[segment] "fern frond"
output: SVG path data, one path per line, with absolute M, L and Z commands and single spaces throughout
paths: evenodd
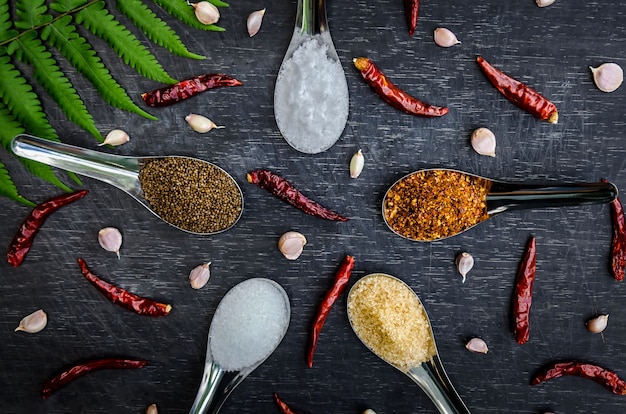
M 37 33 L 32 31 L 25 34 L 15 41 L 21 46 L 15 51 L 15 56 L 23 62 L 32 66 L 34 76 L 38 82 L 50 95 L 57 103 L 62 110 L 67 115 L 68 119 L 94 136 L 98 141 L 102 142 L 103 138 L 95 125 L 94 119 L 88 111 L 79 95 L 69 80 L 61 70 L 52 56 L 37 36 Z
M 50 22 L 53 18 L 51 15 L 47 14 L 47 7 L 44 0 L 17 0 L 15 4 L 16 15 L 19 19 L 15 21 L 15 27 L 26 30 L 42 26 Z
M 105 101 L 110 105 L 127 111 L 136 113 L 146 118 L 153 120 L 158 119 L 142 109 L 133 102 L 124 89 L 112 76 L 85 38 L 79 35 L 75 26 L 71 24 L 72 18 L 68 15 L 45 27 L 41 34 L 42 38 L 51 44 L 63 54 L 66 59 L 86 78 L 90 81 Z
M 176 83 L 177 81 L 167 74 L 155 57 L 151 54 L 127 28 L 115 19 L 113 15 L 106 9 L 104 1 L 100 1 L 81 10 L 75 16 L 76 22 L 85 26 L 88 30 L 108 43 L 123 60 L 128 65 L 135 69 L 139 73 L 147 78 L 163 83 Z
M 124 14 L 156 44 L 165 48 L 172 53 L 182 57 L 197 59 L 205 59 L 205 56 L 200 55 L 190 52 L 180 39 L 180 38 L 163 20 L 157 17 L 155 13 L 139 0 L 125 0 L 116 2 L 116 7 Z
M 225 29 L 219 26 L 213 24 L 211 25 L 206 25 L 198 21 L 195 15 L 193 7 L 183 0 L 152 0 L 173 16 L 177 18 L 193 28 L 210 31 L 224 31 Z M 222 3 L 227 6 L 227 3 Z
M 17 201 L 30 207 L 35 207 L 36 204 L 24 197 L 20 195 L 9 173 L 4 164 L 0 163 L 0 195 L 4 196 L 15 201 Z
M 88 0 L 56 0 L 50 4 L 50 8 L 55 11 L 61 13 L 69 13 L 73 11 L 77 10 L 84 6 L 88 3 Z
M 0 98 L 12 113 L 23 125 L 27 125 L 30 132 L 40 137 L 58 141 L 58 136 L 48 121 L 43 110 L 39 99 L 21 73 L 11 62 L 9 56 L 0 56 Z
M 0 143 L 7 151 L 11 152 L 10 147 L 11 142 L 14 136 L 26 132 L 21 123 L 14 117 L 6 106 L 0 102 L 0 125 L 3 125 L 0 129 Z M 19 158 L 20 162 L 34 175 L 66 191 L 71 191 L 71 189 L 56 177 L 52 168 L 44 164 L 23 158 Z
M 9 7 L 7 1 L 9 0 L 0 0 L 0 43 L 7 41 L 17 36 L 18 32 L 14 29 L 11 21 L 11 17 Z

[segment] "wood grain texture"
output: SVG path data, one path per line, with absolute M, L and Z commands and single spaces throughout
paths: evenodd
M 352 282 L 371 272 L 388 272 L 408 282 L 427 306 L 447 373 L 473 413 L 624 413 L 626 400 L 582 378 L 562 378 L 533 388 L 528 384 L 533 371 L 552 360 L 574 358 L 601 364 L 626 377 L 626 330 L 625 285 L 612 280 L 608 267 L 611 231 L 608 205 L 518 212 L 502 215 L 457 237 L 435 243 L 413 243 L 394 236 L 382 221 L 380 207 L 385 190 L 400 176 L 423 167 L 444 166 L 511 181 L 597 181 L 603 177 L 626 189 L 625 87 L 607 95 L 595 88 L 588 66 L 610 61 L 626 65 L 626 2 L 561 0 L 542 10 L 532 1 L 422 1 L 416 34 L 409 39 L 401 1 L 328 1 L 328 19 L 334 42 L 346 73 L 350 95 L 350 115 L 342 139 L 328 151 L 314 156 L 297 153 L 281 137 L 273 116 L 273 91 L 278 70 L 292 32 L 296 9 L 295 0 L 264 3 L 241 0 L 222 10 L 223 34 L 191 30 L 173 19 L 168 20 L 193 52 L 209 56 L 204 62 L 173 57 L 138 33 L 173 77 L 180 79 L 207 72 L 223 72 L 242 80 L 244 86 L 210 91 L 166 109 L 146 108 L 160 119 L 154 122 L 108 107 L 79 75 L 67 68 L 103 134 L 116 127 L 129 131 L 131 142 L 109 152 L 127 155 L 186 154 L 216 163 L 234 175 L 245 195 L 243 218 L 231 231 L 206 238 L 185 234 L 159 221 L 122 192 L 92 179 L 84 179 L 89 196 L 49 217 L 21 268 L 0 263 L 0 412 L 5 413 L 141 413 L 154 402 L 162 413 L 188 413 L 201 378 L 209 324 L 219 300 L 235 284 L 251 277 L 269 277 L 280 283 L 291 297 L 292 319 L 288 333 L 276 352 L 233 393 L 222 413 L 275 413 L 274 390 L 299 413 L 356 414 L 369 407 L 380 413 L 436 413 L 433 404 L 411 381 L 367 351 L 350 329 L 345 310 L 345 294 L 337 303 L 324 326 L 312 370 L 306 367 L 305 355 L 309 329 L 318 305 L 345 253 L 357 257 Z M 369 56 L 395 84 L 429 103 L 449 106 L 450 114 L 438 119 L 413 118 L 388 106 L 365 84 L 351 62 L 355 56 Z M 557 126 L 540 121 L 511 104 L 490 85 L 474 61 L 477 54 L 555 101 L 561 115 Z M 309 196 L 352 219 L 346 223 L 327 222 L 305 215 L 246 182 L 246 171 L 268 167 L 284 176 Z M 512 284 L 529 235 L 537 236 L 537 273 L 531 315 L 531 338 L 526 345 L 516 345 L 510 325 Z M 140 317 L 109 303 L 81 276 L 75 258 L 83 257 L 97 275 L 137 293 L 173 304 L 173 313 L 162 319 Z M 77 360 L 120 355 L 151 360 L 147 368 L 129 371 L 100 371 L 67 386 L 44 402 L 39 395 L 45 380 Z M 93 42 L 114 75 L 138 103 L 140 93 L 161 86 L 138 75 L 98 41 Z M 30 175 L 6 152 L 0 152 L 0 162 L 6 163 L 23 194 L 38 203 L 60 192 Z M 43 100 L 52 123 L 65 142 L 94 149 L 97 142 L 66 120 L 49 98 Z M 7 246 L 29 209 L 5 199 L 0 200 L 0 245 Z M 277 250 L 278 237 L 287 230 L 299 230 L 309 241 L 298 261 L 286 261 Z M 495 158 L 478 156 L 468 143 L 472 129 L 488 126 L 499 139 Z M 99 228 L 117 226 L 125 236 L 120 259 L 101 249 L 96 240 Z M 21 318 L 41 307 L 50 315 L 47 328 L 36 336 L 13 331 Z M 202 114 L 226 128 L 203 135 L 192 132 L 183 119 L 190 112 Z M 187 278 L 191 268 L 210 259 L 213 278 L 203 290 L 191 290 Z M 441 25 L 455 32 L 462 43 L 446 50 L 434 45 L 432 31 Z M 454 257 L 465 249 L 477 260 L 464 285 L 454 266 Z M 268 7 L 260 33 L 249 39 L 244 22 L 250 11 Z M 587 333 L 584 322 L 600 312 L 612 315 L 603 336 Z M 359 179 L 349 179 L 349 158 L 361 147 L 366 165 Z M 491 348 L 487 355 L 470 354 L 463 345 L 472 336 L 481 336 Z

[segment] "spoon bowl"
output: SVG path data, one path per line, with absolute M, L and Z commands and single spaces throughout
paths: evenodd
M 436 168 L 419 170 L 404 176 L 391 185 L 383 197 L 382 208 L 383 219 L 390 230 L 400 236 L 414 241 L 427 242 L 445 239 L 460 234 L 500 213 L 523 209 L 548 208 L 593 204 L 610 203 L 618 196 L 618 188 L 610 182 L 590 183 L 548 183 L 544 184 L 503 182 L 452 169 Z
M 239 220 L 243 212 L 243 193 L 234 178 L 224 170 L 214 164 L 194 158 L 181 156 L 158 156 L 136 157 L 114 155 L 47 140 L 25 134 L 19 134 L 11 142 L 11 149 L 15 155 L 105 182 L 118 188 L 125 192 L 160 219 L 181 230 L 192 234 L 207 235 L 223 232 L 233 227 Z M 143 168 L 151 162 L 157 160 L 171 160 L 173 159 L 182 159 L 205 163 L 215 169 L 226 178 L 225 180 L 233 189 L 236 193 L 233 199 L 240 206 L 238 215 L 232 218 L 228 225 L 215 231 L 205 232 L 197 232 L 172 223 L 154 210 L 146 198 L 139 176 Z M 212 190 L 207 185 L 207 191 Z
M 200 386 L 189 414 L 201 414 L 206 413 L 217 414 L 234 389 L 269 357 L 279 345 L 286 333 L 290 318 L 289 296 L 279 284 L 269 279 L 261 278 L 252 278 L 240 283 L 231 289 L 221 300 L 215 312 L 209 331 L 204 371 Z M 259 331 L 268 336 L 259 342 L 259 338 L 251 335 Z M 233 329 L 239 331 L 241 338 L 231 339 Z M 241 305 L 245 302 L 250 304 L 245 307 Z
M 325 151 L 334 145 L 343 133 L 349 112 L 349 96 L 346 78 L 327 25 L 325 0 L 298 0 L 295 28 L 276 80 L 274 99 L 274 109 L 277 125 L 286 142 L 301 153 L 315 154 Z
M 348 317 L 352 328 L 364 345 L 380 358 L 405 374 L 423 390 L 442 414 L 470 414 L 468 409 L 454 388 L 445 371 L 438 353 L 430 321 L 423 305 L 416 293 L 404 282 L 393 276 L 381 273 L 367 275 L 355 283 L 348 294 Z

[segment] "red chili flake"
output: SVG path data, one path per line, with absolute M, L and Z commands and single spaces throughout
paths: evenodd
M 101 358 L 77 364 L 51 378 L 43 385 L 42 392 L 42 398 L 46 399 L 53 393 L 70 382 L 76 379 L 94 371 L 104 369 L 130 369 L 141 368 L 148 364 L 147 360 L 126 359 L 118 358 Z
M 482 57 L 478 55 L 477 60 L 480 67 L 490 82 L 509 100 L 519 107 L 527 111 L 536 117 L 554 124 L 558 123 L 558 112 L 556 106 L 550 101 L 535 90 L 529 87 L 523 83 L 511 77 L 493 66 Z
M 332 286 L 327 292 L 319 307 L 316 318 L 312 326 L 309 344 L 307 354 L 307 363 L 310 368 L 313 364 L 313 358 L 321 331 L 333 305 L 344 290 L 348 283 L 353 269 L 355 261 L 354 257 L 347 255 L 343 260 L 338 269 Z
M 213 88 L 222 87 L 239 86 L 243 84 L 240 81 L 227 75 L 221 74 L 204 74 L 181 81 L 175 84 L 144 93 L 141 96 L 146 104 L 153 107 L 160 107 L 167 106 L 186 99 L 197 94 Z
M 42 203 L 33 208 L 22 224 L 12 241 L 7 252 L 7 257 L 8 263 L 15 267 L 19 266 L 23 262 L 33 243 L 35 237 L 47 218 L 54 212 L 64 206 L 84 197 L 88 193 L 87 189 L 60 195 Z
M 567 361 L 565 362 L 553 363 L 545 367 L 531 379 L 531 385 L 535 385 L 548 380 L 564 376 L 577 376 L 592 380 L 602 385 L 613 393 L 620 395 L 626 395 L 626 382 L 618 376 L 615 372 L 593 364 L 574 361 Z
M 296 414 L 295 410 L 294 412 L 284 401 L 283 402 L 276 392 L 274 392 L 273 395 L 275 401 L 278 406 L 283 414 Z
M 611 216 L 613 228 L 613 234 L 611 246 L 611 254 L 610 269 L 616 281 L 621 281 L 624 279 L 626 266 L 626 222 L 623 207 L 618 197 L 611 202 Z M 602 178 L 602 182 L 606 182 L 608 181 Z
M 431 105 L 424 102 L 413 97 L 389 81 L 384 74 L 370 59 L 361 57 L 353 59 L 354 66 L 361 72 L 363 77 L 373 90 L 386 102 L 395 108 L 400 110 L 408 114 L 429 117 L 439 117 L 448 113 L 448 108 Z
M 342 216 L 335 212 L 326 208 L 305 196 L 288 181 L 280 176 L 268 170 L 260 169 L 252 171 L 247 174 L 247 181 L 269 191 L 272 195 L 301 210 L 307 214 L 333 221 L 340 221 L 344 222 L 350 220 L 346 217 Z
M 535 237 L 531 237 L 529 241 L 522 261 L 519 267 L 516 280 L 513 308 L 514 312 L 514 334 L 518 344 L 523 344 L 528 341 L 530 332 L 530 323 L 529 318 L 532 299 L 532 290 L 536 272 L 536 244 Z
M 78 258 L 78 263 L 80 267 L 82 274 L 102 293 L 112 302 L 117 304 L 126 309 L 134 312 L 140 315 L 159 317 L 168 315 L 172 309 L 171 305 L 158 302 L 147 298 L 141 297 L 124 289 L 111 284 L 101 279 L 90 271 L 86 263 L 82 258 Z
M 408 26 L 409 26 L 409 36 L 413 36 L 417 25 L 419 8 L 419 0 L 404 0 L 405 14 Z

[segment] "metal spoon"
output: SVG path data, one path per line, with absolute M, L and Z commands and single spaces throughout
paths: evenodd
M 298 0 L 295 28 L 289 45 L 281 65 L 275 86 L 274 105 L 275 116 L 280 132 L 288 143 L 295 149 L 304 153 L 314 154 L 322 152 L 332 147 L 340 137 L 344 129 L 348 116 L 349 96 L 346 78 L 333 43 L 327 23 L 325 0 Z M 325 51 L 328 67 L 317 67 L 316 71 L 327 75 L 324 81 L 312 82 L 295 64 L 294 53 L 308 53 L 310 57 L 318 47 Z M 305 64 L 313 59 L 306 58 Z M 311 50 L 315 43 L 317 48 Z M 332 77 L 327 73 L 333 73 Z
M 457 235 L 494 216 L 503 212 L 523 209 L 546 208 L 607 203 L 611 202 L 618 196 L 618 188 L 613 184 L 608 182 L 592 183 L 550 183 L 542 184 L 514 183 L 499 181 L 452 169 L 436 168 L 438 169 L 426 169 L 413 172 L 397 180 L 387 191 L 383 199 L 382 208 L 383 219 L 391 230 L 402 237 L 417 241 L 431 241 L 440 240 Z M 457 232 L 433 239 L 418 239 L 405 236 L 388 221 L 386 209 L 387 201 L 396 186 L 416 174 L 428 171 L 441 171 L 464 175 L 470 180 L 479 179 L 490 185 L 486 198 L 486 207 L 487 213 L 485 217 L 477 218 L 475 223 Z
M 288 295 L 279 284 L 269 279 L 259 278 L 253 278 L 240 283 L 231 289 L 223 298 L 217 308 L 209 331 L 204 371 L 201 383 L 191 410 L 190 414 L 212 413 L 217 414 L 231 393 L 244 379 L 267 359 L 279 345 L 287 330 L 290 318 L 290 307 Z M 265 335 L 273 335 L 275 346 L 263 355 L 258 355 L 263 349 L 251 350 L 258 357 L 246 364 L 243 360 L 241 365 L 248 365 L 229 371 L 223 368 L 217 360 L 220 354 L 214 355 L 216 343 L 220 341 L 220 335 L 224 334 L 223 330 L 224 324 L 216 326 L 218 318 L 224 318 L 230 307 L 234 303 L 255 300 L 255 306 L 262 306 L 270 301 L 281 301 L 280 305 L 284 307 L 282 311 L 286 317 L 282 320 L 277 320 L 276 315 L 262 315 L 262 326 L 255 326 L 254 330 L 263 330 Z M 245 328 L 239 327 L 247 321 L 238 321 L 235 326 L 225 326 L 233 330 L 240 330 Z M 245 295 L 252 283 L 256 284 L 251 298 Z M 263 289 L 259 288 L 261 284 L 265 284 L 265 294 Z M 240 339 L 243 343 L 247 342 L 245 337 Z M 240 317 L 238 311 L 236 316 Z M 253 346 L 247 343 L 248 347 Z
M 388 333 L 398 327 L 385 325 L 384 319 L 370 315 L 370 320 L 361 317 L 357 309 L 354 309 L 359 301 L 359 286 L 375 278 L 383 278 L 416 300 L 423 309 L 423 304 L 413 290 L 401 280 L 388 274 L 377 273 L 365 276 L 355 283 L 348 295 L 348 317 L 352 328 L 364 345 L 380 358 L 405 374 L 415 382 L 428 396 L 442 414 L 469 414 L 470 412 L 454 388 L 445 371 L 437 350 L 434 336 L 432 332 L 431 323 L 424 308 L 424 314 L 427 321 L 429 338 L 424 338 L 416 333 L 415 338 L 411 338 L 413 343 L 431 341 L 434 348 L 434 355 L 424 362 L 414 364 L 406 369 L 392 363 L 386 358 L 367 335 L 359 336 L 360 326 L 370 331 L 369 335 L 383 337 L 387 340 L 392 340 Z M 385 295 L 387 310 L 396 310 L 405 308 L 405 304 L 399 302 L 400 297 L 388 297 L 391 295 Z M 379 284 L 367 288 L 376 288 L 380 289 Z M 371 307 L 376 308 L 378 303 L 371 303 Z M 377 332 L 379 328 L 382 332 Z
M 12 139 L 11 148 L 15 155 L 29 159 L 102 181 L 123 190 L 156 216 L 174 227 L 189 233 L 202 235 L 215 234 L 227 230 L 236 224 L 243 212 L 243 193 L 235 180 L 226 171 L 211 163 L 191 157 L 165 156 L 134 157 L 113 155 L 47 140 L 21 133 Z M 178 226 L 169 222 L 152 209 L 145 197 L 139 179 L 139 171 L 150 161 L 165 158 L 186 158 L 204 162 L 217 168 L 230 178 L 239 193 L 241 200 L 241 211 L 235 221 L 227 228 L 212 233 L 197 233 Z

